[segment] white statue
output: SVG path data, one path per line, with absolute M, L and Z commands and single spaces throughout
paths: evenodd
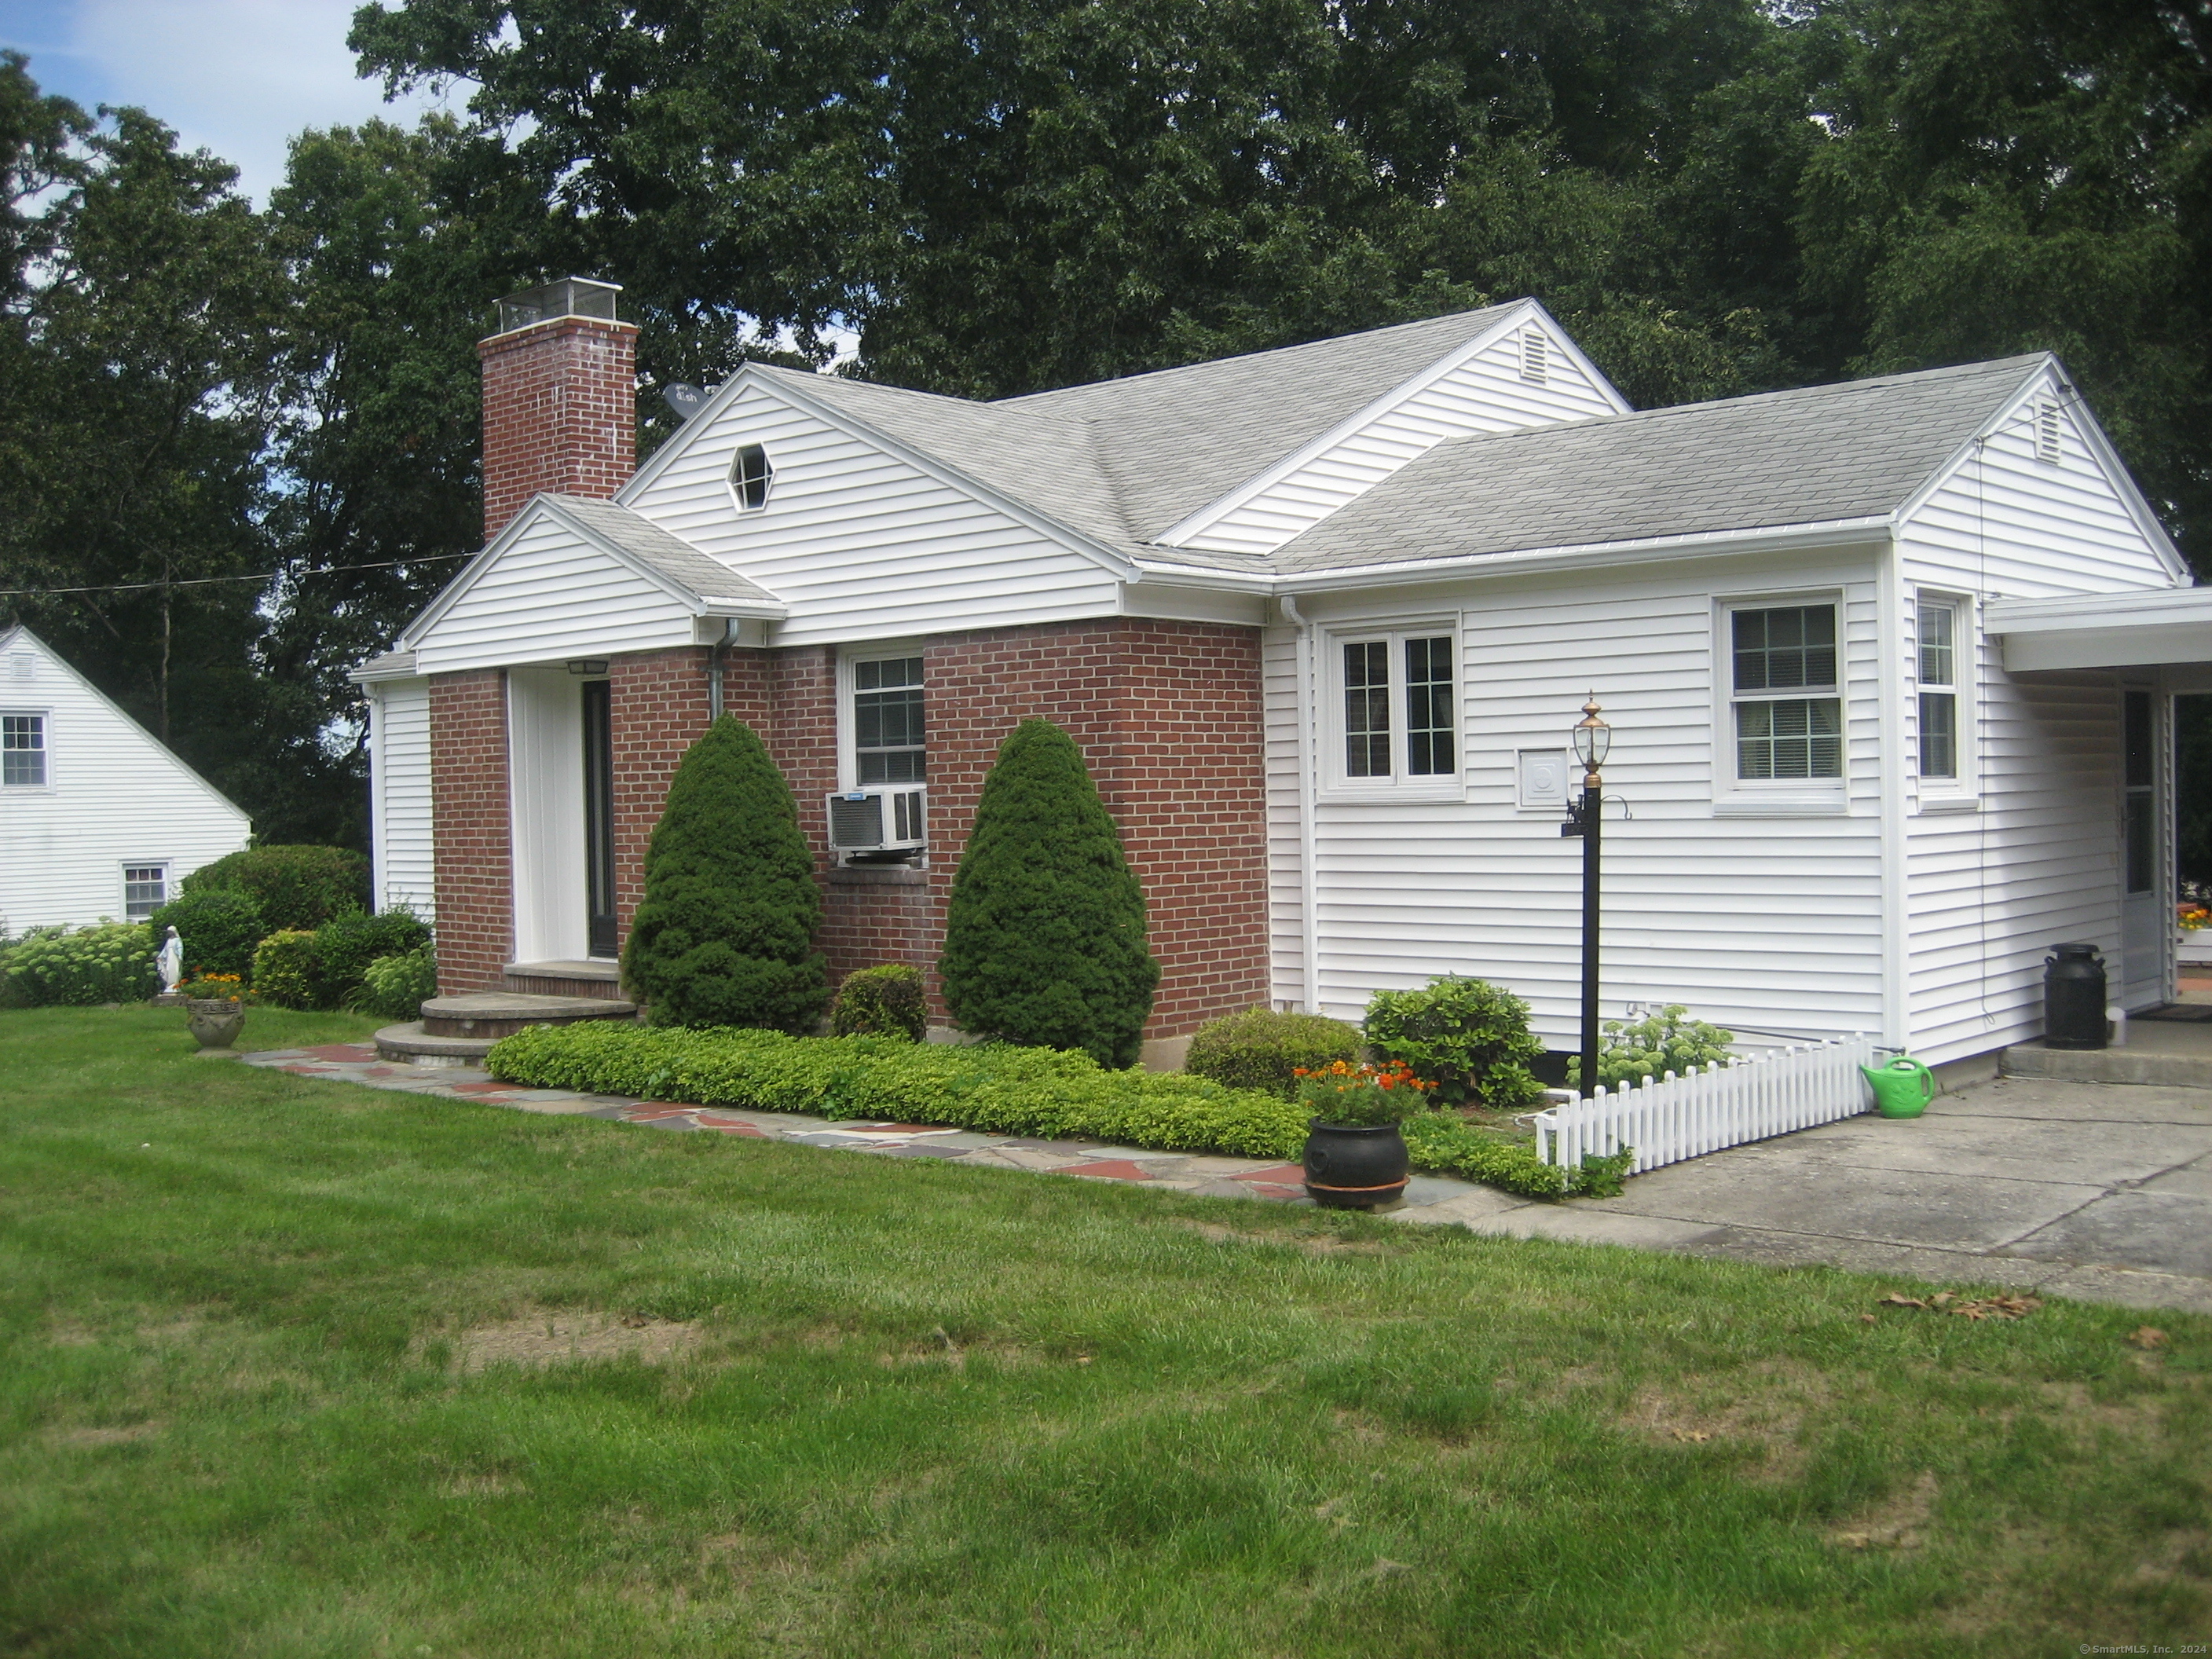
M 167 928 L 167 936 L 158 953 L 157 966 L 164 994 L 173 993 L 179 981 L 183 978 L 183 946 L 177 927 L 171 926 Z

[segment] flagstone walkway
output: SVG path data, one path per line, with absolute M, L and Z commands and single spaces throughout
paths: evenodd
M 578 1115 L 669 1129 L 783 1139 L 818 1146 L 1129 1182 L 1195 1194 L 1307 1204 L 1300 1166 L 1276 1162 L 1146 1151 L 1085 1140 L 1046 1140 L 900 1123 L 828 1120 L 810 1116 L 664 1103 L 556 1089 L 538 1089 L 501 1082 L 477 1067 L 421 1067 L 380 1060 L 373 1044 L 362 1043 L 257 1052 L 241 1056 L 250 1065 L 440 1098 L 470 1101 L 543 1115 Z M 1407 1190 L 1406 1206 L 1424 1208 L 1488 1190 L 1445 1176 L 1415 1176 Z

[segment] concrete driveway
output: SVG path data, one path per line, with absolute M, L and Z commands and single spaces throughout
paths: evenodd
M 1621 1199 L 1534 1204 L 1485 1189 L 1430 1202 L 1417 1179 L 1397 1219 L 1464 1224 L 1475 1231 L 1610 1243 L 1779 1264 L 1824 1262 L 1851 1269 L 1946 1283 L 1993 1284 L 2124 1305 L 2212 1311 L 2212 1090 L 2005 1079 L 1942 1096 L 1919 1120 L 1890 1121 L 1869 1115 L 1668 1167 L 1632 1180 Z

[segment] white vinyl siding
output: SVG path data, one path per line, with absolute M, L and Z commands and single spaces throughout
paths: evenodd
M 1560 336 L 1547 347 L 1545 377 L 1535 383 L 1524 377 L 1524 328 L 1517 324 L 1499 331 L 1464 362 L 1190 534 L 1176 538 L 1178 544 L 1204 550 L 1262 553 L 1279 548 L 1449 437 L 1510 430 L 1618 414 L 1624 407 L 1589 378 Z
M 46 763 L 45 785 L 0 792 L 0 931 L 16 933 L 42 924 L 82 925 L 125 918 L 125 867 L 162 867 L 170 888 L 203 865 L 246 846 L 251 821 L 137 723 L 27 633 L 17 633 L 5 648 L 9 672 L 0 684 L 0 701 L 40 714 Z
M 1754 573 L 1741 560 L 1657 577 L 1610 574 L 1603 584 L 1513 577 L 1466 587 L 1460 622 L 1464 799 L 1344 799 L 1322 791 L 1315 817 L 1318 1000 L 1328 1012 L 1355 1018 L 1375 989 L 1414 988 L 1438 972 L 1475 973 L 1530 999 L 1537 1030 L 1557 1047 L 1576 1031 L 1580 964 L 1580 842 L 1560 837 L 1558 817 L 1520 808 L 1518 752 L 1560 750 L 1593 688 L 1615 731 L 1607 767 L 1603 950 L 1605 1012 L 1618 1018 L 1626 1000 L 1678 1001 L 1719 1024 L 1812 1034 L 1880 1030 L 1882 993 L 1877 651 L 1873 551 L 1771 562 L 1755 574 L 1826 594 L 1838 606 L 1847 799 L 1824 817 L 1739 819 L 1715 813 L 1716 607 Z M 1271 629 L 1266 657 L 1274 997 L 1294 1006 L 1306 1000 L 1296 708 L 1297 631 Z M 1319 635 L 1357 633 L 1357 619 L 1323 612 Z
M 694 643 L 696 629 L 690 608 L 557 520 L 544 514 L 523 524 L 515 538 L 432 625 L 412 637 L 418 671 L 426 675 L 458 670 L 661 649 Z M 726 490 L 722 511 L 732 514 Z
M 434 917 L 434 891 L 428 682 L 414 679 L 380 683 L 371 687 L 372 847 L 375 908 L 380 911 L 406 907 L 428 921 Z
M 766 386 L 754 386 L 672 441 L 684 447 L 622 497 L 627 506 L 775 593 L 790 610 L 776 635 L 779 645 L 844 642 L 1114 614 L 1119 605 L 1119 581 L 1097 562 L 890 453 L 781 398 Z M 743 443 L 761 444 L 775 461 L 774 489 L 763 510 L 735 513 L 726 480 L 732 455 Z
M 2121 993 L 2122 723 L 2115 676 L 2094 672 L 2007 674 L 2000 647 L 1980 625 L 1978 602 L 1996 594 L 2026 599 L 2172 587 L 2176 579 L 2107 472 L 2070 399 L 2050 380 L 2027 392 L 1982 444 L 1966 453 L 1899 529 L 1902 579 L 1938 602 L 1955 602 L 1955 672 L 1960 675 L 1960 780 L 1908 778 L 1916 808 L 1905 820 L 1907 1031 L 1914 1054 L 1931 1063 L 1978 1054 L 2040 1035 L 2044 959 L 2057 942 L 2091 941 L 2105 950 L 2116 1000 Z M 1899 620 L 1903 659 L 1911 664 L 1918 630 L 1910 613 Z M 2056 460 L 2042 456 L 2045 405 L 2056 410 Z M 1917 690 L 1908 683 L 1898 690 L 1908 726 L 1917 723 Z

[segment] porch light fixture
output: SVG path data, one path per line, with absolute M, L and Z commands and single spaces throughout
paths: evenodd
M 608 659 L 568 659 L 566 665 L 568 672 L 574 677 L 588 678 L 605 676 L 610 671 Z
M 1602 790 L 1601 769 L 1609 752 L 1613 728 L 1600 718 L 1601 709 L 1593 690 L 1583 708 L 1583 719 L 1571 729 L 1572 750 L 1585 771 L 1580 802 L 1570 800 L 1568 821 L 1561 826 L 1561 836 L 1583 840 L 1583 954 L 1579 1088 L 1585 1098 L 1593 1095 L 1597 1085 L 1600 965 L 1599 946 Z

